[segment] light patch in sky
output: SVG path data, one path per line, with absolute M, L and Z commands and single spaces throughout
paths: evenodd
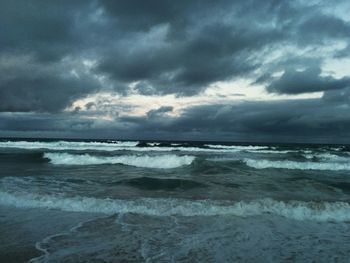
M 345 58 L 341 59 L 337 58 L 338 59 L 332 58 L 328 58 L 330 59 L 326 59 L 323 65 L 322 70 L 325 72 L 330 73 L 333 77 L 337 78 L 341 78 L 345 77 L 350 76 L 350 58 Z
M 226 82 L 217 82 L 211 85 L 203 92 L 196 96 L 190 97 L 178 97 L 172 94 L 168 95 L 158 95 L 152 96 L 137 94 L 132 94 L 128 96 L 122 96 L 115 93 L 107 92 L 97 93 L 75 101 L 66 111 L 73 111 L 78 107 L 83 111 L 89 112 L 94 116 L 94 112 L 105 113 L 104 120 L 113 120 L 111 112 L 118 110 L 118 116 L 145 116 L 150 110 L 154 110 L 164 106 L 171 106 L 175 109 L 167 114 L 170 116 L 176 117 L 180 116 L 183 110 L 190 106 L 216 104 L 221 104 L 238 103 L 244 101 L 262 101 L 277 100 L 321 98 L 324 92 L 318 92 L 295 95 L 283 95 L 267 93 L 263 85 L 252 85 L 250 80 L 245 79 L 241 79 L 236 81 Z M 88 103 L 96 105 L 93 109 L 87 107 Z

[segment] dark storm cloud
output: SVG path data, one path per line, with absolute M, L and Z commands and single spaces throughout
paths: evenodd
M 1 23 L 0 32 L 0 48 L 1 52 L 10 52 L 32 54 L 45 61 L 58 60 L 63 56 L 78 48 L 83 40 L 79 30 L 79 16 L 86 11 L 89 4 L 84 1 L 66 1 L 54 2 L 41 0 L 25 1 L 16 1 L 6 0 L 0 2 L 0 19 Z
M 171 106 L 163 106 L 157 109 L 148 111 L 147 113 L 147 117 L 150 118 L 154 118 L 159 116 L 163 116 L 165 112 L 166 113 L 173 111 L 173 107 Z
M 146 32 L 157 26 L 165 26 L 167 30 L 161 46 L 144 46 L 142 42 L 135 45 L 131 52 L 124 52 L 125 48 L 122 44 L 117 50 L 108 50 L 106 57 L 102 57 L 98 67 L 98 71 L 108 74 L 111 78 L 127 82 L 140 81 L 139 90 L 142 94 L 173 93 L 181 95 L 193 95 L 204 89 L 213 82 L 232 79 L 236 77 L 249 77 L 253 71 L 261 67 L 264 59 L 261 55 L 264 51 L 278 48 L 282 50 L 285 45 L 295 45 L 302 47 L 326 45 L 329 41 L 340 40 L 349 41 L 350 24 L 339 18 L 322 12 L 320 6 L 315 5 L 305 6 L 301 2 L 273 1 L 220 1 L 215 4 L 206 1 L 192 2 L 172 2 L 162 1 L 153 5 L 140 4 L 136 5 L 132 2 L 117 1 L 112 3 L 108 1 L 102 1 L 102 5 L 111 19 L 122 31 L 131 32 Z
M 203 90 L 216 81 L 223 81 L 241 77 L 256 77 L 255 70 L 265 68 L 264 60 L 269 53 L 277 49 L 283 50 L 285 45 L 296 45 L 300 47 L 311 47 L 325 45 L 330 41 L 341 40 L 349 43 L 350 23 L 322 10 L 323 4 L 309 5 L 300 1 L 214 1 L 154 1 L 150 2 L 121 0 L 117 1 L 98 0 L 90 1 L 61 1 L 57 3 L 39 0 L 25 1 L 5 1 L 0 3 L 0 56 L 32 56 L 42 69 L 53 64 L 62 64 L 49 76 L 43 76 L 34 80 L 17 72 L 16 77 L 12 82 L 0 80 L 1 98 L 8 105 L 0 107 L 2 111 L 61 110 L 71 103 L 72 99 L 94 92 L 98 87 L 84 88 L 85 82 L 72 81 L 61 77 L 65 70 L 64 59 L 69 58 L 77 60 L 89 59 L 95 63 L 91 74 L 103 76 L 111 82 L 109 86 L 125 96 L 129 91 L 128 84 L 138 82 L 135 88 L 139 93 L 146 95 L 174 93 L 178 95 L 194 95 Z M 57 96 L 57 103 L 43 103 L 41 98 L 52 93 L 52 97 Z M 330 85 L 329 79 L 321 78 L 317 81 L 327 81 L 320 86 Z M 57 91 L 59 86 L 66 86 L 62 91 L 61 100 Z M 281 66 L 279 70 L 285 70 L 283 63 L 273 62 Z M 23 98 L 16 98 L 20 92 L 24 92 Z M 17 91 L 9 91 L 18 85 Z M 262 72 L 267 75 L 273 72 Z M 289 53 L 288 58 L 294 59 Z M 31 71 L 36 74 L 32 67 Z
M 333 16 L 327 15 L 320 15 L 319 13 L 315 13 L 309 17 L 307 17 L 303 20 L 298 28 L 298 32 L 297 32 L 300 43 L 307 44 L 312 41 L 318 42 L 327 41 L 331 39 L 345 39 L 349 40 L 350 34 L 349 36 L 350 27 L 349 23 L 339 18 Z
M 325 92 L 322 99 L 329 103 L 336 104 L 341 104 L 339 105 L 345 104 L 350 105 L 350 87 L 347 88 L 339 90 L 334 90 Z
M 93 78 L 85 76 L 75 77 L 70 74 L 72 68 L 65 58 L 74 56 L 84 44 L 84 38 L 80 31 L 80 24 L 79 19 L 84 12 L 86 13 L 90 4 L 84 1 L 61 1 L 57 3 L 39 0 L 35 1 L 1 1 L 0 8 L 0 111 L 50 111 L 59 111 L 70 105 L 73 100 L 95 91 L 100 87 Z
M 247 102 L 234 105 L 206 105 L 190 107 L 179 117 L 169 119 L 168 115 L 162 118 L 152 119 L 148 119 L 137 117 L 121 118 L 120 122 L 130 123 L 134 124 L 134 133 L 138 134 L 141 138 L 147 136 L 148 139 L 153 139 L 158 137 L 197 140 L 219 140 L 256 141 L 303 142 L 344 143 L 348 142 L 350 138 L 348 131 L 350 128 L 349 104 L 332 104 L 323 100 L 313 99 L 307 100 L 292 100 L 268 102 Z
M 325 59 L 349 57 L 350 37 L 350 23 L 334 13 L 325 0 L 312 4 L 307 1 L 246 0 L 220 1 L 201 0 L 197 1 L 171 1 L 165 0 L 147 1 L 118 0 L 62 1 L 56 2 L 40 0 L 21 1 L 17 0 L 2 0 L 0 4 L 0 111 L 5 112 L 0 117 L 0 128 L 5 136 L 7 131 L 29 134 L 39 131 L 70 136 L 85 134 L 92 137 L 115 136 L 117 130 L 119 136 L 153 136 L 179 138 L 183 135 L 193 139 L 214 137 L 236 139 L 253 138 L 286 138 L 294 135 L 301 136 L 343 136 L 345 130 L 349 128 L 348 110 L 349 100 L 349 76 L 338 79 L 320 72 Z M 317 100 L 268 102 L 248 102 L 237 105 L 204 105 L 185 109 L 179 117 L 171 117 L 172 107 L 155 108 L 142 117 L 120 116 L 119 112 L 128 112 L 127 106 L 117 105 L 111 106 L 110 100 L 89 102 L 70 114 L 62 112 L 75 100 L 102 91 L 114 92 L 124 96 L 134 92 L 146 95 L 173 94 L 177 96 L 195 96 L 217 81 L 226 81 L 240 78 L 264 85 L 269 93 L 296 94 L 309 92 L 324 91 L 324 96 Z M 345 46 L 326 52 L 321 51 L 338 44 Z M 106 114 L 115 121 L 101 120 Z M 94 112 L 93 119 L 86 115 Z M 342 1 L 333 4 L 341 7 Z M 29 112 L 15 114 L 9 112 Z
M 0 130 L 4 130 L 20 132 L 53 132 L 60 133 L 68 131 L 79 131 L 88 129 L 92 127 L 93 120 L 85 120 L 82 118 L 77 118 L 73 115 L 65 115 L 60 114 L 56 115 L 48 114 L 17 113 L 9 113 L 5 114 L 1 114 Z
M 141 5 L 136 13 L 131 5 L 125 5 L 118 2 L 114 4 L 116 12 L 111 12 L 107 5 L 106 9 L 110 15 L 122 14 L 121 17 L 131 21 L 132 25 L 115 22 L 121 26 L 123 30 L 140 32 L 145 32 L 145 25 L 149 29 L 152 24 L 154 29 L 163 27 L 165 31 L 160 45 L 148 45 L 144 43 L 132 43 L 133 47 L 130 53 L 122 43 L 116 50 L 114 45 L 100 61 L 97 72 L 107 73 L 111 78 L 127 82 L 140 81 L 145 90 L 139 89 L 140 93 L 147 94 L 151 91 L 155 93 L 176 93 L 182 95 L 193 95 L 206 88 L 208 84 L 218 81 L 227 80 L 236 76 L 247 75 L 260 64 L 253 59 L 252 53 L 255 49 L 259 50 L 267 44 L 281 38 L 283 34 L 280 29 L 270 28 L 258 28 L 250 25 L 249 17 L 254 14 L 249 13 L 245 14 L 246 18 L 243 19 L 237 16 L 240 6 L 236 4 L 222 1 L 216 5 L 210 4 L 203 1 L 202 5 L 187 4 L 189 2 L 168 3 L 166 10 L 145 8 L 144 13 Z M 225 14 L 228 21 L 221 21 L 221 17 L 216 17 L 221 13 Z M 148 23 L 142 23 L 143 16 L 147 18 Z M 224 12 L 225 8 L 229 8 L 229 12 Z
M 328 76 L 320 76 L 321 72 L 321 68 L 310 68 L 300 71 L 289 69 L 283 73 L 283 75 L 279 78 L 274 80 L 268 85 L 267 90 L 270 92 L 284 94 L 299 94 L 304 93 L 321 91 L 334 90 L 341 89 L 350 86 L 350 77 L 345 77 L 340 79 L 336 79 L 332 77 Z
M 316 99 L 308 99 L 306 100 L 294 100 L 263 102 L 247 102 L 230 105 L 201 105 L 187 108 L 181 116 L 172 117 L 161 114 L 171 111 L 170 107 L 159 108 L 150 113 L 151 117 L 134 117 L 128 116 L 118 117 L 113 121 L 106 121 L 88 118 L 78 114 L 58 114 L 54 115 L 29 113 L 25 114 L 0 114 L 0 136 L 8 135 L 35 136 L 39 131 L 42 136 L 73 137 L 93 138 L 148 139 L 207 140 L 256 141 L 302 142 L 345 143 L 349 142 L 350 117 L 349 113 L 350 105 L 343 101 L 342 103 Z M 350 98 L 348 90 L 346 97 Z
M 0 111 L 15 112 L 42 111 L 47 111 L 52 112 L 59 111 L 70 105 L 72 101 L 85 95 L 98 90 L 100 86 L 98 82 L 87 74 L 81 74 L 80 77 L 65 71 L 70 68 L 68 61 L 66 65 L 59 63 L 47 63 L 44 65 L 39 62 L 34 60 L 30 57 L 10 56 L 4 56 L 0 61 L 0 69 L 3 74 L 0 75 Z

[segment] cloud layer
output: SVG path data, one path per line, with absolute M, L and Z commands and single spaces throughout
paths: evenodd
M 77 132 L 90 137 L 117 137 L 113 131 L 122 136 L 132 134 L 136 137 L 171 139 L 191 138 L 241 140 L 259 138 L 268 141 L 270 137 L 288 140 L 299 137 L 306 141 L 310 138 L 331 138 L 346 134 L 348 123 L 350 77 L 348 73 L 338 76 L 335 71 L 324 70 L 328 60 L 346 61 L 350 59 L 350 22 L 340 10 L 350 10 L 350 5 L 344 0 L 331 5 L 325 1 L 278 1 L 274 0 L 216 1 L 157 1 L 147 2 L 118 0 L 62 1 L 56 3 L 38 0 L 22 1 L 5 0 L 0 3 L 0 128 L 2 136 L 26 135 L 33 136 L 40 131 L 45 135 L 72 136 Z M 179 112 L 165 100 L 163 105 L 155 105 L 147 114 L 138 116 L 123 114 L 121 107 L 110 102 L 109 109 L 116 109 L 114 113 L 105 110 L 105 105 L 109 103 L 92 102 L 83 109 L 78 106 L 74 111 L 70 110 L 75 101 L 101 93 L 109 93 L 124 97 L 134 94 L 149 96 L 162 96 L 173 94 L 179 98 L 200 96 L 219 82 L 228 83 L 243 79 L 251 84 L 250 90 L 256 85 L 261 85 L 272 98 L 276 95 L 293 95 L 323 92 L 320 99 L 267 101 L 248 101 L 231 104 L 219 105 L 217 101 L 208 99 L 205 104 L 184 108 Z M 103 118 L 107 113 L 109 120 Z

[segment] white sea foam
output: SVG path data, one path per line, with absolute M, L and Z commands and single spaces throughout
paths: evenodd
M 286 160 L 280 161 L 264 160 L 248 159 L 244 159 L 243 162 L 249 166 L 258 169 L 275 168 L 286 169 L 309 170 L 335 170 L 333 171 L 342 170 L 350 170 L 350 163 L 323 162 L 306 162 L 288 161 Z
M 210 149 L 195 147 L 161 147 L 157 146 L 149 147 L 137 147 L 138 142 L 118 142 L 118 141 L 106 143 L 104 142 L 77 142 L 67 141 L 45 142 L 41 142 L 37 141 L 33 142 L 23 141 L 9 141 L 5 142 L 0 142 L 0 148 L 8 148 L 31 149 L 29 150 L 37 149 L 60 150 L 87 150 L 110 151 L 118 151 L 123 150 L 141 152 L 150 152 L 148 151 L 163 152 L 179 151 L 190 152 L 236 152 L 240 150 L 234 149 Z
M 120 148 L 125 148 L 134 147 L 140 142 L 136 141 L 123 141 L 101 142 L 87 142 L 65 141 L 44 142 L 36 141 L 31 142 L 27 141 L 6 141 L 4 142 L 0 142 L 0 148 L 9 148 L 32 149 L 42 149 L 65 150 L 93 150 L 112 151 L 117 150 Z
M 294 153 L 299 151 L 293 150 L 277 150 L 273 149 L 267 150 L 260 149 L 262 150 L 245 150 L 248 152 L 252 153 L 269 154 L 281 154 Z
M 101 213 L 105 214 L 124 213 L 134 213 L 147 215 L 162 216 L 178 215 L 185 216 L 222 216 L 229 215 L 246 217 L 264 214 L 272 214 L 298 220 L 333 221 L 350 221 L 350 204 L 343 202 L 314 202 L 292 201 L 287 202 L 277 201 L 269 198 L 250 201 L 226 202 L 203 200 L 192 201 L 183 199 L 149 198 L 145 198 L 133 200 L 107 199 L 101 199 L 85 197 L 70 197 L 24 193 L 12 193 L 0 191 L 0 204 L 5 205 L 26 208 L 37 208 L 58 209 L 66 211 Z
M 247 146 L 239 145 L 221 145 L 205 144 L 207 145 L 203 145 L 210 148 L 221 149 L 229 149 L 246 150 L 254 150 L 269 149 L 269 147 L 267 146 L 255 146 L 251 145 Z
M 8 141 L 4 142 L 0 142 L 0 148 L 6 148 L 33 149 L 63 150 L 87 150 L 110 151 L 118 151 L 123 150 L 141 152 L 155 151 L 160 152 L 182 151 L 189 152 L 235 152 L 240 151 L 237 149 L 211 149 L 195 147 L 160 147 L 155 145 L 151 147 L 139 147 L 137 146 L 139 142 L 135 141 L 121 142 L 122 141 L 102 142 L 80 142 L 66 141 L 44 142 L 36 141 L 32 142 L 26 141 Z M 173 146 L 178 145 L 176 144 L 172 144 Z
M 107 156 L 109 157 L 101 156 L 95 156 L 87 154 L 80 154 L 58 153 L 45 153 L 43 158 L 48 158 L 52 164 L 59 165 L 88 165 L 111 164 L 121 164 L 139 167 L 150 168 L 174 168 L 186 165 L 190 165 L 196 157 L 185 155 L 186 156 L 170 155 L 165 155 L 151 156 L 145 155 L 141 156 L 135 155 Z
M 153 147 L 153 146 L 157 146 L 161 144 L 162 143 L 156 142 L 148 142 L 147 145 Z
M 304 154 L 304 157 L 308 159 L 312 159 L 315 158 L 320 159 L 324 161 L 337 162 L 350 162 L 350 157 L 340 156 L 335 154 L 327 153 L 320 153 L 316 154 Z
M 124 141 L 96 142 L 80 142 L 66 141 L 44 142 L 36 141 L 32 142 L 26 141 L 7 141 L 5 142 L 0 142 L 0 148 L 6 148 L 33 149 L 64 150 L 79 150 L 81 151 L 86 150 L 109 151 L 120 151 L 151 152 L 171 152 L 175 151 L 182 152 L 192 152 L 215 153 L 234 153 L 244 151 L 254 153 L 268 153 L 283 154 L 291 152 L 290 150 L 277 150 L 264 146 L 241 146 L 239 145 L 235 146 L 215 145 L 205 145 L 210 148 L 192 147 L 179 146 L 182 144 L 173 143 L 167 147 L 160 147 L 158 143 L 146 143 L 151 147 L 139 147 L 137 146 L 139 142 L 135 141 Z

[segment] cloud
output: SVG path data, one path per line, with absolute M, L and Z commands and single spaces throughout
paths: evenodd
M 0 112 L 2 134 L 34 134 L 35 130 L 63 136 L 77 136 L 81 134 L 92 137 L 102 137 L 115 136 L 115 130 L 121 136 L 132 136 L 182 139 L 187 138 L 248 139 L 291 138 L 340 137 L 347 138 L 344 132 L 349 126 L 347 110 L 349 105 L 349 76 L 338 78 L 322 68 L 328 58 L 346 57 L 350 46 L 350 22 L 339 15 L 327 1 L 294 1 L 222 0 L 213 2 L 209 0 L 185 1 L 156 0 L 149 3 L 132 0 L 109 1 L 105 0 L 51 2 L 38 0 L 29 1 L 3 0 L 0 4 Z M 238 79 L 250 83 L 263 85 L 269 93 L 292 95 L 313 92 L 324 92 L 322 99 L 269 102 L 250 102 L 234 105 L 219 105 L 208 97 L 205 105 L 185 108 L 175 117 L 167 101 L 151 110 L 144 116 L 130 116 L 119 113 L 132 106 L 115 104 L 106 101 L 87 101 L 85 105 L 78 105 L 73 113 L 65 112 L 76 100 L 99 93 L 110 93 L 126 96 L 140 94 L 150 96 L 172 94 L 179 100 L 183 96 L 202 96 L 208 87 L 212 89 L 219 82 L 230 82 Z M 339 10 L 347 1 L 339 1 L 335 5 Z
M 171 106 L 163 106 L 157 109 L 148 111 L 147 113 L 147 117 L 150 118 L 154 118 L 159 116 L 163 116 L 166 113 L 171 112 L 173 111 L 173 107 Z
M 123 120 L 135 123 L 136 131 L 140 136 L 160 134 L 168 138 L 177 139 L 207 140 L 209 139 L 239 141 L 269 141 L 292 142 L 345 142 L 350 139 L 347 131 L 350 127 L 349 105 L 339 105 L 325 101 L 316 99 L 311 99 L 307 100 L 289 100 L 269 102 L 245 102 L 234 105 L 204 105 L 187 108 L 181 116 L 171 118 L 167 117 L 157 119 L 149 120 L 142 118 L 131 118 Z
M 34 59 L 30 56 L 4 56 L 0 58 L 0 70 L 3 74 L 0 75 L 0 111 L 15 112 L 26 112 L 30 111 L 49 112 L 61 111 L 71 104 L 74 100 L 99 89 L 100 85 L 98 81 L 87 74 L 88 72 L 81 72 L 73 74 L 72 72 L 66 70 L 72 66 L 67 62 L 63 63 L 49 63 L 43 64 Z
M 82 113 L 47 114 L 39 113 L 0 113 L 0 136 L 7 136 L 11 135 L 34 136 L 40 131 L 41 136 L 71 137 L 96 138 L 139 139 L 206 140 L 213 140 L 283 142 L 300 142 L 345 143 L 349 141 L 350 117 L 348 113 L 350 109 L 350 104 L 343 103 L 339 104 L 333 101 L 314 99 L 306 100 L 291 100 L 263 102 L 244 102 L 232 105 L 228 104 L 201 105 L 187 108 L 181 116 L 170 116 L 163 114 L 172 111 L 171 107 L 162 107 L 149 112 L 146 116 L 115 116 L 114 120 L 103 120 L 102 116 L 93 118 L 86 116 Z
M 68 1 L 64 0 L 57 3 L 42 1 L 19 1 L 3 0 L 0 5 L 1 38 L 0 43 L 0 51 L 8 53 L 31 54 L 43 61 L 56 61 L 68 54 L 79 49 L 79 45 L 83 40 L 83 35 L 79 33 L 80 27 L 79 20 L 81 15 L 89 10 L 89 6 L 88 2 L 82 1 Z
M 0 54 L 15 57 L 31 56 L 38 67 L 29 69 L 35 74 L 39 74 L 35 69 L 50 67 L 54 64 L 62 64 L 50 76 L 44 76 L 39 81 L 22 75 L 22 71 L 17 72 L 15 83 L 0 81 L 0 89 L 8 90 L 1 95 L 5 100 L 13 95 L 9 90 L 9 86 L 29 87 L 26 98 L 41 101 L 40 97 L 43 91 L 30 88 L 35 81 L 46 86 L 44 94 L 51 91 L 56 95 L 56 87 L 64 85 L 71 88 L 64 89 L 66 102 L 52 103 L 52 109 L 39 102 L 37 104 L 14 101 L 14 105 L 6 105 L 2 110 L 61 110 L 75 98 L 97 90 L 93 88 L 86 88 L 80 95 L 73 80 L 63 79 L 60 76 L 73 68 L 64 66 L 67 59 L 83 62 L 87 60 L 92 61 L 90 74 L 106 81 L 103 88 L 113 89 L 123 95 L 127 95 L 133 91 L 129 86 L 136 82 L 135 91 L 147 95 L 174 94 L 181 96 L 193 96 L 205 90 L 209 85 L 219 81 L 227 81 L 237 78 L 258 78 L 257 72 L 280 64 L 280 70 L 286 70 L 287 65 L 282 63 L 285 59 L 292 60 L 295 55 L 287 54 L 267 63 L 275 49 L 283 51 L 285 47 L 306 48 L 315 48 L 329 45 L 330 41 L 341 41 L 349 43 L 349 23 L 331 13 L 327 13 L 324 4 L 309 5 L 300 1 L 296 2 L 276 1 L 271 0 L 262 2 L 255 0 L 233 2 L 224 0 L 215 2 L 205 0 L 199 1 L 153 1 L 147 4 L 136 1 L 111 1 L 62 1 L 58 4 L 44 1 L 1 1 L 0 16 L 1 28 Z M 337 50 L 334 55 L 341 54 L 341 50 Z M 263 72 L 268 75 L 273 72 Z
M 330 103 L 336 104 L 343 105 L 345 104 L 350 105 L 350 87 L 347 87 L 347 88 L 339 90 L 326 91 L 324 94 L 322 99 L 327 102 Z
M 266 90 L 272 93 L 289 94 L 295 94 L 315 92 L 342 89 L 350 85 L 350 77 L 345 77 L 340 79 L 336 79 L 330 76 L 321 76 L 321 68 L 308 68 L 304 70 L 298 71 L 293 69 L 289 69 L 283 73 L 281 77 L 271 81 Z

